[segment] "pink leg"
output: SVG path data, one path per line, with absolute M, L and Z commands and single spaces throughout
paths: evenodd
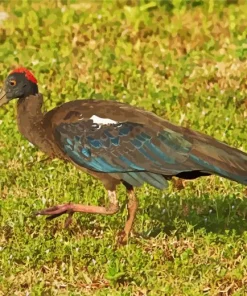
M 109 203 L 109 207 L 95 206 L 85 205 L 75 204 L 71 203 L 54 206 L 37 212 L 36 215 L 48 215 L 47 219 L 53 219 L 59 216 L 64 214 L 68 214 L 68 217 L 65 222 L 65 227 L 68 227 L 72 220 L 72 217 L 75 212 L 79 212 L 97 214 L 110 215 L 114 214 L 119 211 L 119 206 L 118 201 L 116 195 L 116 191 L 110 191 L 108 190 Z
M 128 201 L 128 206 L 127 204 L 128 212 L 128 216 L 127 220 L 125 224 L 124 230 L 121 234 L 120 232 L 119 242 L 124 244 L 125 243 L 128 241 L 128 238 L 133 226 L 133 224 L 136 214 L 136 212 L 138 208 L 138 201 L 135 195 L 133 188 L 129 189 L 127 189 Z

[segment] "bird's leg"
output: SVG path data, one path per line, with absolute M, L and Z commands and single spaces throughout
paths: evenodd
M 129 235 L 132 228 L 133 224 L 136 214 L 136 212 L 138 208 L 138 201 L 134 192 L 134 190 L 132 186 L 128 188 L 127 187 L 128 202 L 127 206 L 128 210 L 128 216 L 127 220 L 125 224 L 124 231 L 120 236 L 119 241 L 122 243 L 126 243 L 128 240 Z
M 108 190 L 109 205 L 106 207 L 98 206 L 94 206 L 77 204 L 69 203 L 55 206 L 42 210 L 39 211 L 34 214 L 39 215 L 48 215 L 47 219 L 50 220 L 55 218 L 64 214 L 68 214 L 68 217 L 65 222 L 65 227 L 67 227 L 71 223 L 73 214 L 76 212 L 88 213 L 97 214 L 110 215 L 114 214 L 119 210 L 119 206 L 115 190 L 113 191 Z

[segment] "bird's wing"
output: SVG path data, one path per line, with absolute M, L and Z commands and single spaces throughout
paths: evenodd
M 211 137 L 170 123 L 149 112 L 144 111 L 140 109 L 115 102 L 85 100 L 69 102 L 48 114 L 51 119 L 53 131 L 57 145 L 67 156 L 72 161 L 78 165 L 94 171 L 108 173 L 135 186 L 142 184 L 144 180 L 159 188 L 166 186 L 162 182 L 161 175 L 166 176 L 176 175 L 183 178 L 191 178 L 209 174 L 216 174 L 247 185 L 247 154 L 218 141 Z M 155 181 L 159 182 L 158 186 L 154 185 Z
M 192 145 L 184 136 L 167 128 L 159 132 L 142 124 L 132 122 L 98 121 L 93 118 L 70 123 L 60 123 L 55 129 L 55 137 L 58 144 L 71 160 L 79 165 L 98 172 L 112 173 L 135 172 L 144 172 L 146 171 L 164 175 L 175 175 L 183 171 L 200 169 L 200 166 L 193 163 L 188 160 L 189 155 Z

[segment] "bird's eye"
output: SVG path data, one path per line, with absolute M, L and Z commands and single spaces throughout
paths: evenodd
M 11 86 L 15 86 L 16 84 L 16 80 L 12 79 L 13 80 L 9 80 L 11 81 L 9 82 Z

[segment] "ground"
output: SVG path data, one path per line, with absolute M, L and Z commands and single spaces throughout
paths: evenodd
M 112 217 L 95 215 L 75 215 L 72 225 L 67 231 L 63 227 L 65 216 L 48 222 L 42 217 L 34 218 L 33 213 L 42 208 L 71 201 L 88 204 L 103 205 L 107 201 L 103 186 L 97 181 L 60 160 L 44 161 L 46 156 L 26 141 L 18 132 L 15 118 L 16 101 L 0 109 L 0 295 L 229 295 L 247 295 L 247 193 L 244 186 L 215 176 L 184 182 L 172 181 L 168 190 L 162 192 L 148 186 L 136 190 L 140 203 L 133 235 L 126 246 L 117 246 L 116 235 L 123 226 L 126 218 L 126 204 L 124 188 L 119 188 L 121 212 Z M 0 85 L 10 70 L 19 65 L 32 69 L 39 82 L 39 88 L 45 99 L 45 109 L 49 109 L 63 102 L 79 98 L 103 98 L 107 100 L 116 100 L 145 108 L 174 123 L 201 131 L 242 150 L 247 151 L 246 135 L 247 79 L 247 5 L 244 1 L 186 0 L 146 1 L 140 0 L 137 7 L 135 1 L 69 1 L 36 1 L 16 1 L 0 2 Z

